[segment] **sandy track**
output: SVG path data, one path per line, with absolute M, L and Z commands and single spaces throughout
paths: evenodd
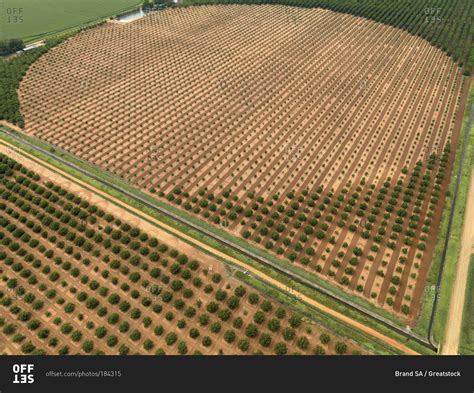
M 446 328 L 445 341 L 441 353 L 444 355 L 457 355 L 461 329 L 467 284 L 467 280 L 470 260 L 474 245 L 474 167 L 471 171 L 471 176 L 469 192 L 467 197 L 468 201 L 464 217 L 464 224 L 461 242 L 461 249 L 457 267 L 457 271 L 454 285 L 452 290 L 452 294 L 449 313 L 448 324 Z
M 9 155 L 23 165 L 48 178 L 65 188 L 76 193 L 86 200 L 111 211 L 111 213 L 120 217 L 125 221 L 132 222 L 138 227 L 186 253 L 200 258 L 204 261 L 215 263 L 216 260 L 176 237 L 176 235 L 200 248 L 212 253 L 248 270 L 252 275 L 257 276 L 279 289 L 287 292 L 308 304 L 352 327 L 357 329 L 409 355 L 417 355 L 417 352 L 393 339 L 314 300 L 301 293 L 289 288 L 285 285 L 250 266 L 186 235 L 152 217 L 89 185 L 77 179 L 70 181 L 70 175 L 27 153 L 17 153 L 14 146 L 2 141 L 0 145 L 0 152 Z M 165 229 L 160 229 L 134 214 L 139 214 L 151 222 Z M 110 199 L 112 203 L 102 197 Z M 41 162 L 40 166 L 35 161 Z M 92 192 L 86 188 L 93 190 Z

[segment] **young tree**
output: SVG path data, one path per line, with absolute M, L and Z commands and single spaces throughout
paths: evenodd
M 188 349 L 186 343 L 183 341 L 181 341 L 178 345 L 178 353 L 182 355 L 185 355 L 188 351 Z
M 286 355 L 288 351 L 286 344 L 282 342 L 280 342 L 275 345 L 275 354 L 278 355 Z
M 326 352 L 322 346 L 318 345 L 317 345 L 314 350 L 314 355 L 325 355 Z
M 231 330 L 227 330 L 224 334 L 224 338 L 227 343 L 231 343 L 235 340 L 236 336 L 235 331 Z
M 304 350 L 308 348 L 309 344 L 309 341 L 307 337 L 305 336 L 301 336 L 303 337 L 298 338 L 297 343 L 297 345 L 299 348 Z
M 249 324 L 246 329 L 245 332 L 245 333 L 247 336 L 248 337 L 253 338 L 257 336 L 258 334 L 258 330 L 257 326 L 253 324 Z
M 347 351 L 347 345 L 345 343 L 341 342 L 336 342 L 335 346 L 335 350 L 337 354 L 342 355 L 346 353 Z
M 119 354 L 123 356 L 123 355 L 127 355 L 129 353 L 129 349 L 126 345 L 122 344 L 119 348 Z
M 168 346 L 170 346 L 174 344 L 177 340 L 177 335 L 173 332 L 171 332 L 166 335 L 165 340 Z
M 290 341 L 294 339 L 295 335 L 295 331 L 293 329 L 289 328 L 285 328 L 282 333 L 284 338 L 286 341 Z
M 264 347 L 268 347 L 271 345 L 272 339 L 270 335 L 266 333 L 262 333 L 259 340 L 260 345 L 261 345 Z
M 94 346 L 93 342 L 89 340 L 86 341 L 85 340 L 82 346 L 82 350 L 86 353 L 91 353 L 94 347 Z
M 249 341 L 247 339 L 243 339 L 238 342 L 238 347 L 242 352 L 246 352 L 249 348 Z
M 146 339 L 143 344 L 143 348 L 147 351 L 149 351 L 154 347 L 154 343 L 150 339 Z
M 212 339 L 208 336 L 204 336 L 202 342 L 202 343 L 205 347 L 209 347 L 212 343 Z
M 320 339 L 321 343 L 327 345 L 330 341 L 330 336 L 327 334 L 323 333 L 320 335 Z

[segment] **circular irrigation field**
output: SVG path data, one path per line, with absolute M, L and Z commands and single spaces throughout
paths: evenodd
M 25 132 L 47 141 L 128 180 L 172 204 L 235 233 L 306 270 L 401 315 L 416 316 L 436 238 L 451 164 L 458 132 L 456 122 L 464 81 L 457 64 L 423 39 L 397 29 L 361 18 L 325 10 L 263 5 L 230 5 L 180 8 L 157 12 L 129 24 L 112 22 L 80 33 L 49 52 L 32 65 L 20 86 L 21 109 L 25 119 Z

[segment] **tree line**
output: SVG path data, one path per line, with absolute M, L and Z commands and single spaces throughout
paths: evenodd
M 0 41 L 0 56 L 4 56 L 15 53 L 23 49 L 24 48 L 24 44 L 22 40 L 16 39 L 9 39 L 11 40 L 6 40 Z

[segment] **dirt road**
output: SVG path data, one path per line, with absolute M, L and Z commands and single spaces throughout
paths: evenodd
M 451 299 L 448 322 L 446 329 L 445 340 L 441 353 L 445 355 L 457 355 L 461 330 L 464 303 L 467 285 L 467 279 L 470 260 L 471 255 L 474 249 L 474 167 L 471 171 L 471 177 L 466 209 L 464 217 L 464 224 L 461 242 L 461 249 L 457 267 L 457 271 Z
M 193 238 L 131 206 L 86 183 L 74 178 L 65 172 L 25 152 L 21 152 L 14 146 L 4 141 L 0 141 L 0 152 L 8 155 L 26 167 L 45 177 L 105 210 L 138 227 L 186 253 L 190 254 L 214 264 L 215 260 L 208 255 L 196 249 L 187 243 L 188 242 L 216 256 L 224 259 L 246 270 L 251 274 L 258 277 L 283 291 L 295 296 L 302 301 L 330 316 L 335 318 L 346 324 L 359 330 L 370 336 L 391 346 L 406 354 L 413 355 L 418 355 L 418 353 L 405 345 L 355 320 L 328 307 L 301 293 L 289 288 L 284 284 L 270 277 L 239 260 L 231 257 Z

